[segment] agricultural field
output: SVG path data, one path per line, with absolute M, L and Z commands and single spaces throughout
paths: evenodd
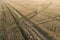
M 0 40 L 60 40 L 60 1 L 58 0 L 0 0 Z

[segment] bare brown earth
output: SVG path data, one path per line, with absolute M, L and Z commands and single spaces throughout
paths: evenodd
M 52 0 L 54 1 L 50 0 L 1 0 L 0 3 L 0 40 L 60 40 L 60 1 L 58 0 Z

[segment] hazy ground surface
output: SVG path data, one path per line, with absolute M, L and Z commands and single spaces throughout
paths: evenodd
M 0 40 L 60 40 L 60 0 L 0 0 Z

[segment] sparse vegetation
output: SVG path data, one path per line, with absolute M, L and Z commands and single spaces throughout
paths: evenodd
M 21 3 L 18 3 L 17 2 L 19 1 L 15 2 L 17 1 L 14 2 L 14 0 L 10 1 L 12 0 L 6 1 L 3 0 L 1 3 L 1 8 L 2 12 L 1 10 L 2 14 L 0 16 L 1 16 L 0 19 L 0 40 L 60 40 L 60 15 L 54 8 L 53 10 L 54 4 L 51 2 L 50 2 L 46 4 L 42 3 L 44 4 L 41 4 L 42 5 L 44 6 L 40 6 L 40 5 L 40 3 L 37 7 L 36 5 L 38 4 L 34 5 L 33 4 L 33 8 L 31 5 L 24 4 L 26 5 L 19 4 Z M 14 3 L 17 3 L 17 4 L 16 4 Z M 30 8 L 28 7 L 30 6 Z M 11 2 L 13 3 L 10 3 Z

